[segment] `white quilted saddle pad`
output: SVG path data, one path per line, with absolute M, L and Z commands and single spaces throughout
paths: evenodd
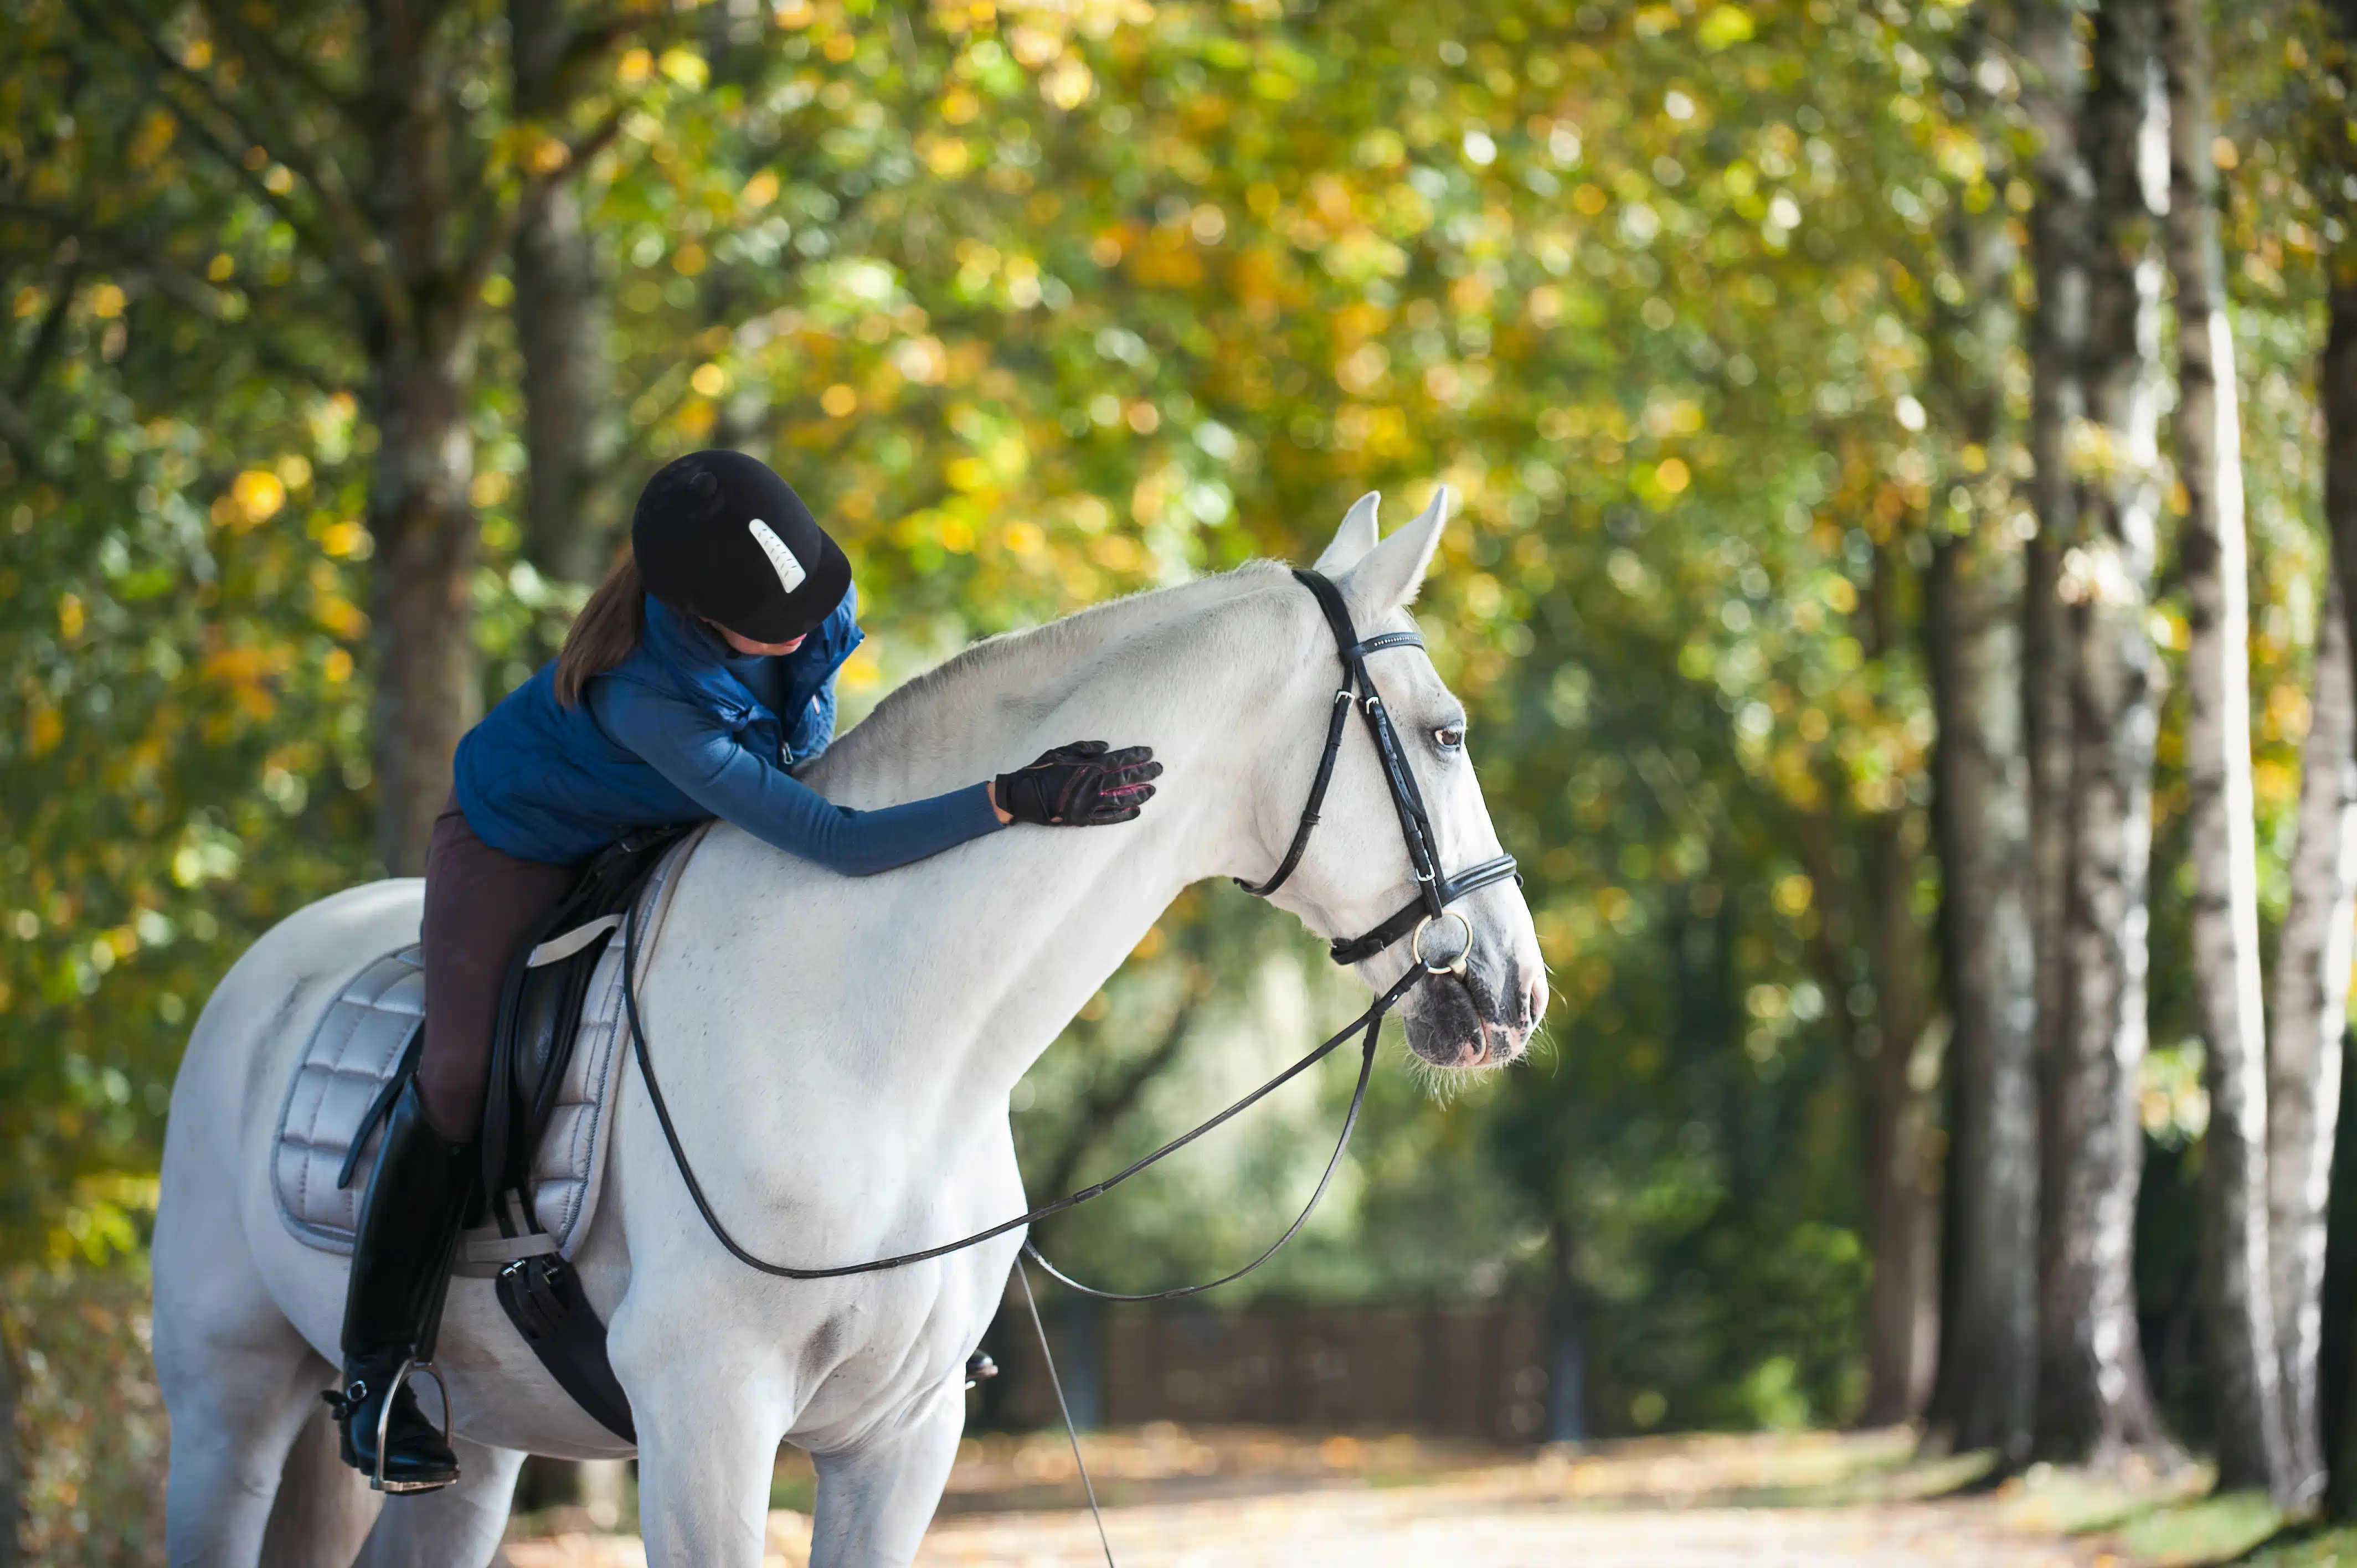
M 366 964 L 329 1006 L 297 1064 L 280 1118 L 274 1153 L 275 1197 L 283 1222 L 298 1240 L 329 1252 L 350 1252 L 361 1201 L 375 1165 L 382 1124 L 371 1133 L 347 1187 L 336 1186 L 356 1128 L 397 1069 L 424 1016 L 424 973 L 419 946 L 412 943 Z M 622 942 L 618 932 L 594 967 L 573 1052 L 555 1097 L 548 1128 L 531 1165 L 531 1195 L 536 1217 L 560 1253 L 569 1258 L 595 1212 L 602 1181 L 610 1093 L 620 1061 Z M 661 930 L 679 868 L 704 834 L 691 833 L 666 854 L 640 896 L 641 958 Z M 488 1273 L 495 1263 L 537 1249 L 507 1241 L 489 1226 L 461 1242 L 460 1273 Z M 542 950 L 564 949 L 567 938 L 560 935 Z

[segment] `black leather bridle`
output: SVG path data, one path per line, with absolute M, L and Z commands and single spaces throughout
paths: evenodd
M 1262 884 L 1236 883 L 1247 892 L 1265 898 L 1284 884 L 1298 865 L 1318 821 L 1352 707 L 1362 713 L 1397 813 L 1418 891 L 1416 898 L 1361 938 L 1331 940 L 1329 952 L 1337 964 L 1354 965 L 1375 956 L 1413 932 L 1411 953 L 1415 963 L 1428 973 L 1462 973 L 1472 943 L 1469 921 L 1448 906 L 1471 892 L 1511 876 L 1520 881 L 1515 857 L 1502 854 L 1445 880 L 1440 877 L 1433 828 L 1395 728 L 1364 661 L 1367 654 L 1393 647 L 1426 647 L 1420 631 L 1391 631 L 1361 639 L 1338 587 L 1316 571 L 1296 569 L 1292 575 L 1313 593 L 1335 638 L 1344 671 L 1344 684 L 1336 690 L 1324 749 L 1294 837 L 1276 871 Z M 1424 952 L 1426 934 L 1444 918 L 1457 921 L 1461 940 L 1452 956 L 1439 960 Z
M 1471 925 L 1449 905 L 1480 888 L 1518 875 L 1513 856 L 1503 854 L 1446 880 L 1440 876 L 1432 825 L 1394 727 L 1365 664 L 1368 653 L 1396 647 L 1424 647 L 1419 632 L 1396 630 L 1361 639 L 1336 585 L 1315 571 L 1297 569 L 1293 575 L 1315 596 L 1335 638 L 1345 682 L 1336 693 L 1325 745 L 1295 836 L 1275 873 L 1262 884 L 1237 884 L 1262 897 L 1279 887 L 1299 865 L 1329 788 L 1351 709 L 1362 712 L 1397 812 L 1418 893 L 1406 907 L 1360 938 L 1331 940 L 1329 952 L 1338 964 L 1356 964 L 1376 956 L 1406 937 L 1412 940 L 1410 966 L 1362 1014 L 1267 1082 L 1203 1122 L 1100 1182 L 968 1236 L 931 1248 L 853 1264 L 803 1269 L 762 1260 L 741 1246 L 719 1219 L 694 1176 L 652 1069 L 636 995 L 639 932 L 636 906 L 624 923 L 623 994 L 636 1061 L 676 1166 L 695 1206 L 717 1241 L 740 1262 L 767 1275 L 799 1280 L 828 1279 L 895 1269 L 952 1254 L 1087 1203 L 1220 1126 L 1320 1061 L 1347 1039 L 1363 1031 L 1361 1066 L 1342 1129 L 1317 1187 L 1292 1225 L 1252 1262 L 1216 1280 L 1163 1291 L 1134 1294 L 1096 1290 L 1062 1274 L 1026 1239 L 1023 1251 L 1052 1277 L 1077 1292 L 1100 1299 L 1128 1302 L 1169 1300 L 1197 1294 L 1242 1278 L 1265 1263 L 1299 1232 L 1329 1187 L 1364 1105 L 1383 1020 L 1409 990 L 1427 977 L 1464 974 L 1471 946 Z M 1456 920 L 1461 940 L 1452 951 L 1427 954 L 1425 939 L 1444 918 Z

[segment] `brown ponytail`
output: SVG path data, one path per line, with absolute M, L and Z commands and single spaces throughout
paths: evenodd
M 554 694 L 562 707 L 577 706 L 587 681 L 620 664 L 636 647 L 643 628 L 645 588 L 632 552 L 627 546 L 574 620 L 557 659 L 554 679 Z

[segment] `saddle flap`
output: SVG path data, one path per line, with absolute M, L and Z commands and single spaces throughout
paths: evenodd
M 512 1189 L 530 1196 L 531 1163 L 550 1120 L 576 1044 L 576 1024 L 616 931 L 653 874 L 688 830 L 670 827 L 632 834 L 607 849 L 588 865 L 567 897 L 529 937 L 510 962 L 492 1049 L 480 1152 L 485 1189 L 495 1196 Z

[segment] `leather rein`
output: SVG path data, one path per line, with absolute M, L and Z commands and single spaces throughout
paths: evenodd
M 761 1259 L 738 1243 L 716 1214 L 695 1176 L 654 1074 L 636 995 L 639 929 L 635 905 L 624 923 L 623 994 L 634 1055 L 671 1154 L 690 1197 L 716 1240 L 737 1261 L 764 1274 L 795 1280 L 828 1279 L 896 1269 L 954 1253 L 1090 1202 L 1214 1130 L 1325 1058 L 1353 1035 L 1362 1035 L 1361 1061 L 1351 1099 L 1332 1154 L 1306 1205 L 1289 1227 L 1253 1261 L 1217 1280 L 1157 1292 L 1132 1294 L 1097 1290 L 1057 1271 L 1027 1237 L 1022 1250 L 1049 1275 L 1080 1294 L 1108 1301 L 1153 1302 L 1192 1296 L 1240 1279 L 1267 1262 L 1302 1230 L 1327 1191 L 1361 1114 L 1383 1019 L 1410 989 L 1430 976 L 1464 974 L 1471 946 L 1471 925 L 1451 904 L 1475 890 L 1518 875 L 1513 857 L 1505 854 L 1448 878 L 1440 875 L 1433 828 L 1397 733 L 1365 664 L 1366 654 L 1392 648 L 1426 646 L 1416 631 L 1393 631 L 1360 639 L 1338 588 L 1315 571 L 1296 569 L 1293 574 L 1317 599 L 1334 636 L 1344 670 L 1315 779 L 1293 840 L 1275 874 L 1259 885 L 1238 882 L 1247 892 L 1265 897 L 1282 885 L 1298 865 L 1320 815 L 1352 709 L 1363 715 L 1398 816 L 1418 892 L 1406 907 L 1360 938 L 1330 941 L 1329 953 L 1337 964 L 1356 965 L 1409 937 L 1413 961 L 1407 971 L 1361 1015 L 1260 1087 L 1193 1128 L 1104 1179 L 973 1234 L 934 1247 L 852 1264 L 802 1269 Z M 1450 919 L 1458 926 L 1458 944 L 1426 953 L 1426 938 Z

